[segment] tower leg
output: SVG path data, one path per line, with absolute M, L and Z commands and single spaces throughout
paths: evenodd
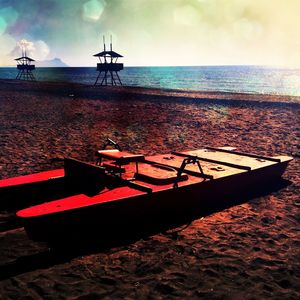
M 19 70 L 19 71 L 16 77 L 17 80 L 23 80 L 34 81 L 36 80 L 32 72 L 30 71 L 32 70 Z
M 122 84 L 122 83 L 118 74 L 118 72 L 116 72 L 116 75 L 120 84 L 121 86 Z
M 115 78 L 113 74 L 113 71 L 110 72 L 111 76 L 111 85 L 117 85 Z
M 32 72 L 29 72 L 30 78 L 32 81 L 35 81 L 35 78 Z
M 95 85 L 97 85 L 98 80 L 101 74 L 101 71 L 100 71 L 94 84 Z
M 21 80 L 22 80 L 22 79 L 24 75 L 24 70 L 20 70 L 16 78 L 16 79 Z
M 106 86 L 107 84 L 107 72 L 106 70 L 103 78 L 101 82 L 101 86 L 104 85 L 104 84 L 103 84 L 105 80 L 105 84 Z

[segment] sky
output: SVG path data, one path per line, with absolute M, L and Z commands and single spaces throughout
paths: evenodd
M 122 60 L 126 66 L 219 65 L 268 65 L 300 68 L 300 0 L 0 0 L 0 66 L 15 65 L 14 58 L 21 56 L 20 44 L 27 44 L 27 53 L 36 60 L 48 60 L 58 57 L 70 66 L 95 66 L 98 60 L 92 55 L 102 51 L 102 36 L 105 34 L 108 48 L 110 34 L 113 39 L 113 50 L 125 56 Z

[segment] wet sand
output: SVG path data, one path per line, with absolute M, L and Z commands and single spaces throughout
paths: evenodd
M 136 88 L 97 88 L 71 84 L 37 83 L 19 83 L 7 80 L 0 80 L 0 178 L 4 178 L 61 167 L 63 157 L 68 156 L 93 162 L 95 150 L 101 146 L 106 136 L 115 139 L 127 151 L 151 154 L 200 148 L 206 146 L 234 146 L 240 150 L 266 155 L 278 155 L 283 154 L 295 156 L 283 177 L 290 182 L 268 194 L 242 199 L 239 204 L 224 209 L 221 205 L 216 211 L 198 218 L 185 226 L 151 234 L 142 238 L 129 239 L 108 247 L 101 247 L 101 237 L 95 236 L 95 246 L 85 248 L 81 245 L 71 251 L 60 252 L 29 240 L 22 228 L 1 231 L 0 299 L 188 299 L 300 299 L 300 199 L 299 195 L 300 179 L 299 167 L 300 139 L 300 103 L 297 97 L 204 92 L 166 91 Z M 2 211 L 0 218 L 4 221 L 8 214 Z

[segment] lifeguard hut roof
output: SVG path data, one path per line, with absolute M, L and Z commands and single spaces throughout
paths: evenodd
M 24 59 L 31 61 L 35 61 L 35 60 L 30 58 L 26 56 L 25 56 L 15 59 L 16 61 Z
M 99 57 L 109 56 L 112 57 L 123 57 L 123 56 L 119 54 L 114 51 L 103 51 L 99 53 L 92 56 Z

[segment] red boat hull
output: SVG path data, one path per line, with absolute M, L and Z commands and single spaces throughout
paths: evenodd
M 135 230 L 140 227 L 149 227 L 154 226 L 159 222 L 169 222 L 173 219 L 196 215 L 204 211 L 209 207 L 216 206 L 224 206 L 225 202 L 233 199 L 238 195 L 246 195 L 256 189 L 262 188 L 281 177 L 288 164 L 288 160 L 268 167 L 254 170 L 250 172 L 244 172 L 234 175 L 214 180 L 203 180 L 197 183 L 185 185 L 180 185 L 176 189 L 171 185 L 166 189 L 162 189 L 148 193 L 140 191 L 127 197 L 124 195 L 117 200 L 93 204 L 94 199 L 100 196 L 90 197 L 90 205 L 85 204 L 81 207 L 72 208 L 54 213 L 26 217 L 26 209 L 19 212 L 16 214 L 22 219 L 26 232 L 31 239 L 38 241 L 46 241 L 50 242 L 61 241 L 68 239 L 96 238 L 101 238 Z M 85 201 L 86 195 L 81 194 L 74 197 L 74 206 L 76 206 L 76 202 Z

